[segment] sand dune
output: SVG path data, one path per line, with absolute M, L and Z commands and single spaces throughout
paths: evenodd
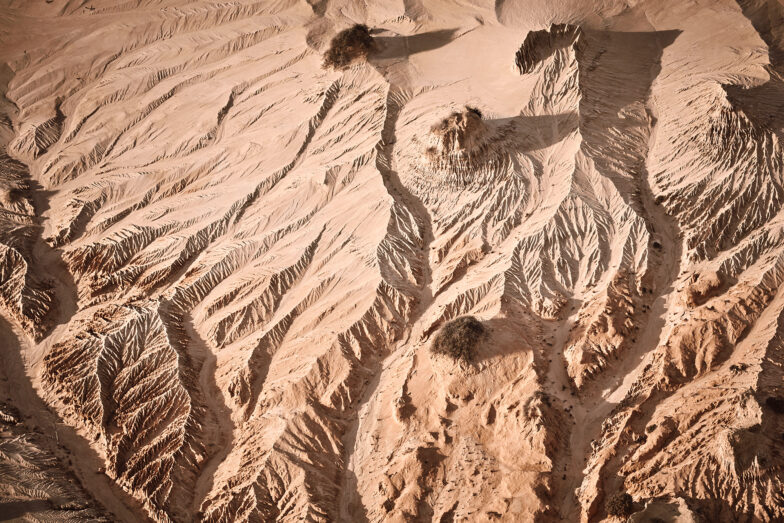
M 632 521 L 776 521 L 784 519 L 783 228 L 784 8 L 778 0 L 493 2 L 309 0 L 212 1 L 192 0 L 10 0 L 0 10 L 0 335 L 4 399 L 0 397 L 0 515 L 36 521 L 599 521 L 612 519 L 606 501 L 625 491 L 633 499 Z M 430 352 L 433 336 L 448 322 L 466 314 L 481 319 L 486 332 L 469 363 Z M 345 69 L 322 68 L 322 56 L 338 30 L 366 23 L 377 48 Z

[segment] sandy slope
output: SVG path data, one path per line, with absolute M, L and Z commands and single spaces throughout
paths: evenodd
M 7 400 L 20 414 L 0 443 L 56 424 L 58 433 L 30 438 L 23 450 L 39 491 L 13 489 L 7 475 L 0 475 L 0 510 L 45 518 L 181 521 L 601 521 L 606 498 L 623 489 L 634 496 L 638 522 L 654 517 L 691 521 L 775 521 L 783 519 L 784 385 L 782 341 L 782 171 L 784 8 L 778 0 L 642 1 L 394 1 L 10 0 L 0 10 L 0 251 L 0 312 Z M 430 354 L 432 335 L 447 321 L 466 313 L 482 319 L 489 332 L 471 366 Z M 336 32 L 358 21 L 371 26 L 379 52 L 341 72 L 321 69 L 321 55 Z M 467 104 L 480 110 L 457 149 L 431 127 Z M 77 505 L 43 504 L 64 494 Z

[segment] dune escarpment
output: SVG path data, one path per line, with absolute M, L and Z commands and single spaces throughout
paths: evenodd
M 40 224 L 36 217 L 35 203 L 32 199 L 33 183 L 27 165 L 9 154 L 14 143 L 14 131 L 11 118 L 15 109 L 6 99 L 0 102 L 0 144 L 3 150 L 0 154 L 0 171 L 2 175 L 0 182 L 0 229 L 2 233 L 0 240 L 0 291 L 0 302 L 7 315 L 19 323 L 25 331 L 39 341 L 51 323 L 51 314 L 56 305 L 56 300 L 52 282 L 31 262 L 40 237 Z M 0 86 L 9 83 L 12 73 L 6 65 L 0 71 Z M 33 139 L 32 147 L 44 146 L 45 141 Z
M 29 489 L 2 489 L 0 497 L 32 512 L 43 498 L 70 497 L 79 503 L 53 507 L 75 521 L 104 516 L 131 521 L 602 521 L 611 496 L 628 491 L 637 520 L 677 512 L 710 521 L 781 520 L 784 389 L 781 384 L 782 240 L 782 9 L 775 0 L 715 1 L 710 8 L 684 2 L 582 2 L 535 5 L 509 0 L 455 7 L 444 2 L 264 1 L 52 2 L 12 2 L 2 8 L 0 137 L 0 295 L 2 358 L 15 382 L 4 403 L 20 410 L 12 429 L 22 435 L 35 425 L 63 427 L 63 440 L 2 441 L 31 473 Z M 468 314 L 479 320 L 485 332 L 468 363 L 431 351 L 434 335 L 449 321 Z M 322 69 L 322 56 L 334 34 L 359 22 L 371 28 L 374 51 L 340 70 Z M 51 486 L 31 494 L 44 476 L 55 478 Z

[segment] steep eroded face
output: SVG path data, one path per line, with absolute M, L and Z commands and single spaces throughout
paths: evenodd
M 60 507 L 74 521 L 103 517 L 101 505 L 117 520 L 192 521 L 601 520 L 618 509 L 639 518 L 693 512 L 711 521 L 782 519 L 782 397 L 782 201 L 781 12 L 776 1 L 709 2 L 709 8 L 681 2 L 482 2 L 458 6 L 453 2 L 318 1 L 26 2 L 11 0 L 0 15 L 0 146 L 0 373 L 14 386 L 2 386 L 0 462 L 33 471 L 19 488 L 0 476 L 0 506 L 32 512 L 64 493 L 85 506 Z M 444 358 L 431 344 L 452 320 L 467 316 L 478 323 L 469 358 Z M 364 23 L 362 59 L 340 55 L 338 68 L 322 68 L 324 55 L 339 30 Z M 29 441 L 14 439 L 37 426 L 47 429 Z M 65 485 L 72 469 L 80 485 Z

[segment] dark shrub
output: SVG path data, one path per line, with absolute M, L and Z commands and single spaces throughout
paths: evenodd
M 331 41 L 330 46 L 324 56 L 323 66 L 338 69 L 345 69 L 355 60 L 359 58 L 365 58 L 376 49 L 376 47 L 368 27 L 361 24 L 357 24 L 352 27 L 339 32 Z
M 426 152 L 431 161 L 448 160 L 456 155 L 462 158 L 469 157 L 480 152 L 487 129 L 482 120 L 482 114 L 478 109 L 467 106 L 462 112 L 454 112 L 436 124 L 431 127 L 431 132 L 437 142 L 437 146 L 429 148 Z
M 606 503 L 605 508 L 609 516 L 627 517 L 634 512 L 634 507 L 633 498 L 627 492 L 619 492 L 610 497 Z
M 464 316 L 447 323 L 440 330 L 435 337 L 432 344 L 431 349 L 434 353 L 447 355 L 455 360 L 472 361 L 474 357 L 476 346 L 485 333 L 485 327 L 479 320 L 472 316 Z
M 483 118 L 483 114 L 480 109 L 477 108 L 472 106 L 466 106 L 466 111 L 474 114 L 480 118 L 481 119 Z

